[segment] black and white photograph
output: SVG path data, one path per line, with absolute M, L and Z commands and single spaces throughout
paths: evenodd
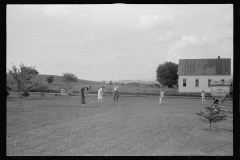
M 6 156 L 13 156 L 233 156 L 234 152 L 233 131 L 233 79 L 234 72 L 233 4 L 135 4 L 116 3 L 112 4 L 6 4 L 6 11 Z

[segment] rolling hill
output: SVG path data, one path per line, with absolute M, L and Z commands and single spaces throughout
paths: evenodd
M 146 84 L 150 84 L 154 83 L 158 84 L 160 83 L 154 80 L 120 80 L 115 82 L 122 83 L 126 83 L 124 84 L 129 83 L 135 83 L 133 82 L 137 83 Z
M 104 84 L 103 82 L 93 81 L 88 80 L 78 79 L 78 84 L 85 85 L 91 85 L 89 84 L 94 85 L 99 85 Z M 36 80 L 38 80 L 42 82 L 46 82 L 45 79 L 46 81 L 46 77 L 52 76 L 50 75 L 38 74 L 40 75 L 35 75 L 37 76 L 33 78 Z M 53 83 L 54 84 L 59 83 L 63 83 L 63 76 L 53 75 L 54 80 Z M 7 79 L 11 77 L 11 75 L 7 74 Z

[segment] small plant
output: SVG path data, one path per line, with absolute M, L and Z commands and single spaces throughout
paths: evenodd
M 211 129 L 211 124 L 213 123 L 219 122 L 225 120 L 226 120 L 227 115 L 226 117 L 225 113 L 224 109 L 223 111 L 220 107 L 204 107 L 206 108 L 204 113 L 203 111 L 202 111 L 198 113 L 196 113 L 199 117 L 200 115 L 200 118 L 203 122 L 208 123 L 210 124 L 210 131 Z

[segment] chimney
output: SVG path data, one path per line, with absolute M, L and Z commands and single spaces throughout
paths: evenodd
M 218 59 L 220 59 L 220 56 L 218 56 Z

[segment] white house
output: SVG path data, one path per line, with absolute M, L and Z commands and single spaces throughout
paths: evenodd
M 230 81 L 231 77 L 231 60 L 230 58 L 226 58 L 220 59 L 219 55 L 217 59 L 180 59 L 179 61 L 178 70 L 177 75 L 178 73 L 178 91 L 181 92 L 201 92 L 204 90 L 205 93 L 210 93 L 212 92 L 212 88 L 211 84 L 214 84 L 213 81 L 219 81 L 223 83 L 221 84 L 230 84 L 225 82 Z M 229 90 L 228 88 L 227 91 Z

